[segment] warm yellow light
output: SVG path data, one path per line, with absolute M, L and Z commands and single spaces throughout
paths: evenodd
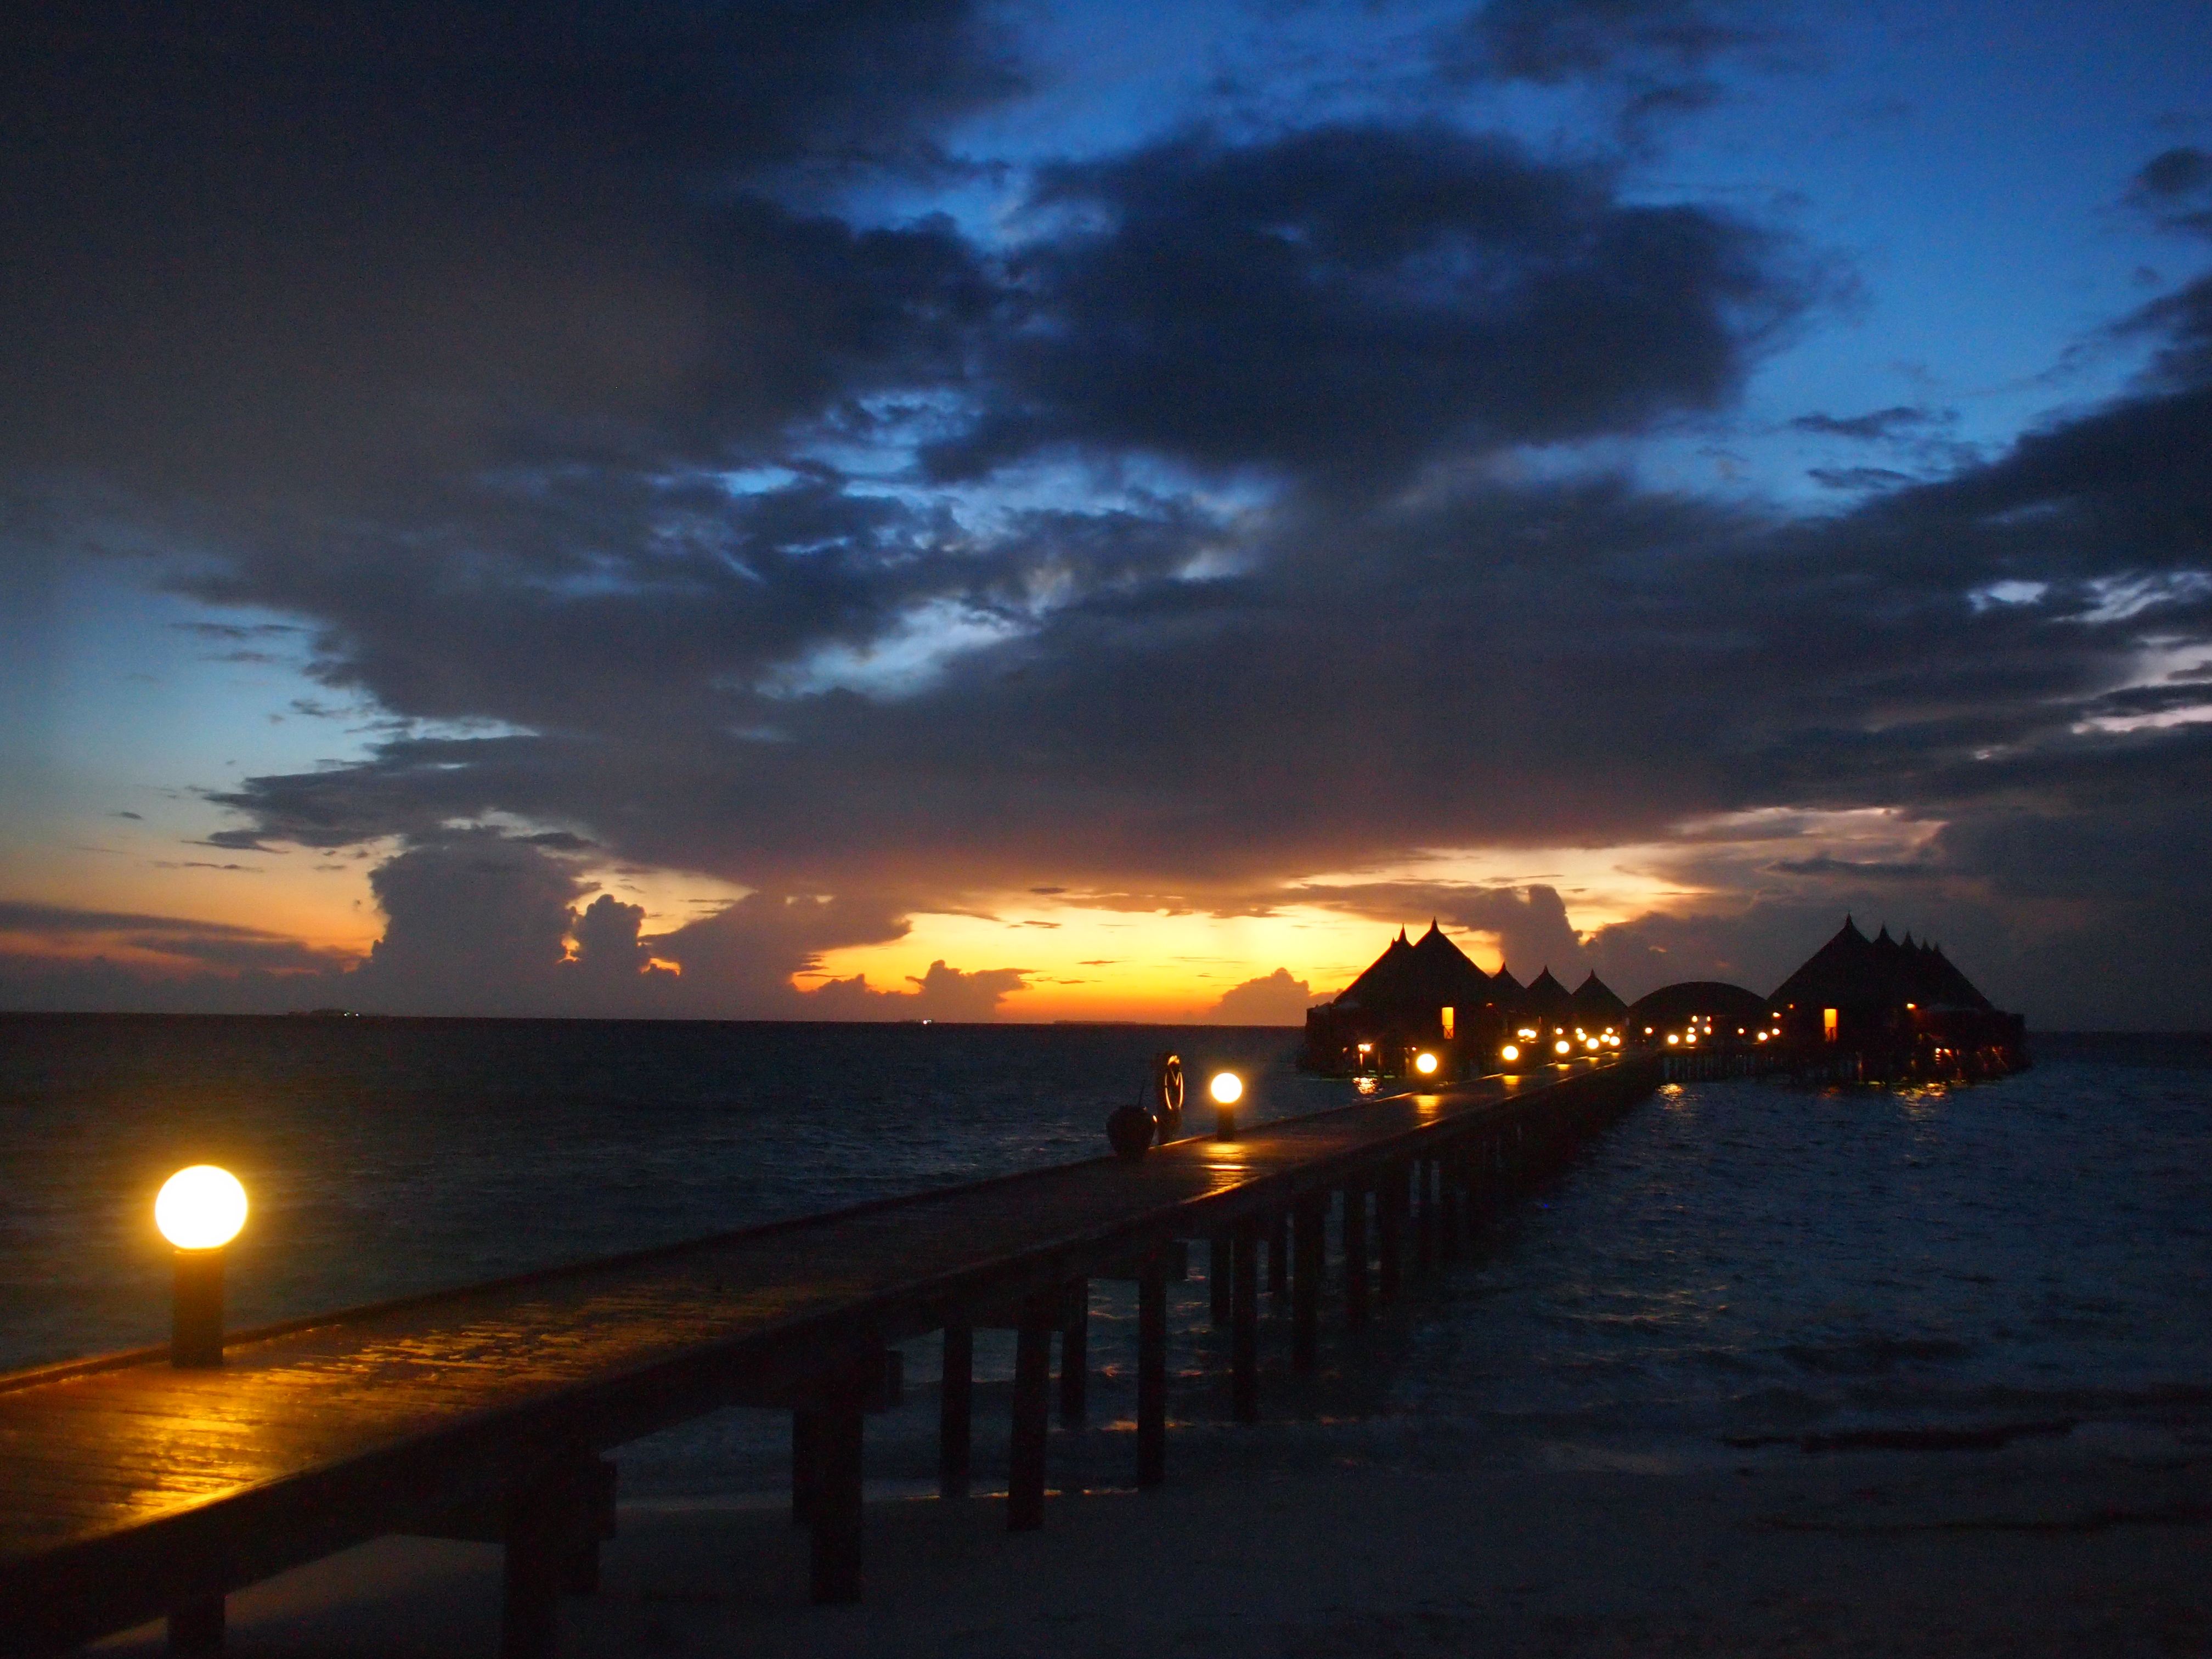
M 1601 1044 L 1596 1038 L 1585 1038 L 1585 1046 L 1589 1050 L 1595 1051 L 1600 1048 Z
M 1208 1086 L 1211 1097 L 1218 1104 L 1225 1105 L 1233 1104 L 1240 1099 L 1244 1089 L 1241 1079 L 1235 1073 L 1224 1071 L 1214 1075 Z
M 1620 1044 L 1620 1036 L 1608 1032 L 1606 1040 L 1608 1045 L 1617 1048 Z
M 232 1174 L 216 1166 L 202 1164 L 179 1170 L 165 1183 L 156 1198 L 155 1217 L 157 1228 L 172 1244 L 181 1249 L 208 1249 L 222 1247 L 237 1236 L 247 1217 L 247 1197 L 242 1186 Z
M 1668 1033 L 1665 1041 L 1671 1046 L 1679 1044 L 1680 1039 L 1676 1034 Z
M 1520 1057 L 1520 1049 L 1516 1044 L 1507 1043 L 1500 1049 L 1500 1056 L 1503 1060 L 1509 1063 L 1516 1061 Z
M 1517 1034 L 1522 1040 L 1528 1040 L 1535 1038 L 1538 1034 L 1536 1030 L 1524 1028 L 1518 1030 Z
M 1762 1030 L 1756 1034 L 1756 1041 L 1763 1042 L 1768 1040 L 1768 1032 Z
M 1571 1045 L 1566 1039 L 1561 1038 L 1554 1042 L 1554 1050 L 1556 1054 L 1562 1055 L 1567 1054 L 1571 1052 Z
M 1373 1046 L 1371 1042 L 1359 1042 L 1358 1046 L 1358 1052 L 1363 1054 L 1370 1053 Z
M 1415 1056 L 1414 1066 L 1416 1071 L 1425 1077 L 1434 1074 L 1437 1068 L 1438 1063 L 1437 1056 L 1433 1053 L 1423 1052 Z
M 1693 1030 L 1686 1035 L 1686 1041 L 1688 1045 L 1694 1046 L 1698 1035 Z

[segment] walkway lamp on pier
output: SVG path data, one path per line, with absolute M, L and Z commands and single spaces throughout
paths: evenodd
M 247 1215 L 247 1199 L 243 1187 L 232 1174 L 214 1165 L 200 1164 L 177 1172 L 162 1186 L 155 1205 L 155 1226 L 176 1249 L 171 1363 L 178 1368 L 216 1368 L 223 1363 L 223 1249 L 240 1233 Z
M 1209 1092 L 1216 1106 L 1216 1138 L 1223 1139 L 1235 1139 L 1237 1132 L 1235 1108 L 1243 1091 L 1243 1081 L 1234 1072 L 1224 1071 L 1215 1074 L 1209 1084 Z
M 1510 1042 L 1504 1045 L 1500 1050 L 1500 1059 L 1509 1064 L 1519 1060 L 1521 1051 L 1517 1045 Z
M 1563 1037 L 1557 1040 L 1553 1046 L 1555 1054 L 1565 1056 L 1571 1053 L 1572 1044 L 1566 1039 Z
M 1431 1052 L 1423 1051 L 1417 1054 L 1413 1062 L 1416 1072 L 1425 1078 L 1433 1076 L 1438 1069 L 1438 1058 Z

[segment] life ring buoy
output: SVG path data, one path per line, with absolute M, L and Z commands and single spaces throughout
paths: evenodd
M 1175 1137 L 1180 1128 L 1185 1097 L 1185 1080 L 1182 1063 L 1178 1054 L 1164 1051 L 1156 1057 L 1149 1103 L 1159 1125 L 1158 1138 L 1163 1144 Z

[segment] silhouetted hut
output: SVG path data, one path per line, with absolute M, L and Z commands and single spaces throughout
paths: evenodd
M 1892 939 L 1886 926 L 1869 940 L 1847 915 L 1842 927 L 1777 989 L 1765 1006 L 1784 1041 L 1797 1048 L 1851 1054 L 1856 1073 L 1870 1080 L 1997 1075 L 2027 1065 L 2024 1018 L 1998 1012 L 1935 945 Z
M 1571 1015 L 1576 1025 L 1592 1036 L 1617 1035 L 1624 1033 L 1628 1007 L 1592 970 L 1571 995 Z
M 1755 1032 L 1767 1028 L 1765 1001 L 1746 988 L 1723 981 L 1683 981 L 1653 991 L 1630 1006 L 1626 1017 L 1629 1041 L 1639 1046 L 1662 1048 L 1730 1046 L 1757 1041 Z
M 1551 974 L 1547 965 L 1529 984 L 1513 1006 L 1515 1016 L 1547 1036 L 1571 1026 L 1573 1012 L 1571 994 Z
M 1459 1057 L 1493 1034 L 1502 1023 L 1494 982 L 1433 921 L 1418 943 L 1409 943 L 1403 928 L 1381 956 L 1329 1004 L 1309 1010 L 1301 1066 L 1328 1074 L 1407 1075 L 1415 1054 L 1433 1051 L 1446 1073 L 1460 1070 Z

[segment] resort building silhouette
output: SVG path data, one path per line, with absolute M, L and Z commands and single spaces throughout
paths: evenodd
M 1417 943 L 1401 930 L 1380 957 L 1331 1002 L 1308 1011 L 1301 1066 L 1331 1075 L 1391 1077 L 1470 1075 L 1627 1048 L 1765 1052 L 1778 1068 L 1814 1064 L 1825 1073 L 1881 1082 L 1997 1076 L 2027 1065 L 2024 1017 L 1998 1011 L 1935 944 L 1892 939 L 1886 926 L 1869 940 L 1847 915 L 1840 930 L 1766 997 L 1725 981 L 1694 981 L 1663 987 L 1628 1006 L 1593 972 L 1571 994 L 1546 965 L 1525 988 L 1504 968 L 1486 975 L 1433 921 Z

